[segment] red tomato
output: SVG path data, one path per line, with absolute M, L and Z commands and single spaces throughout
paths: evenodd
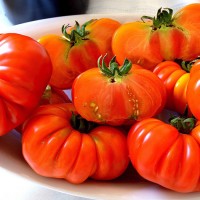
M 166 88 L 167 93 L 167 97 L 166 108 L 181 113 L 179 114 L 184 114 L 186 110 L 187 108 L 188 110 L 187 93 L 187 88 L 188 82 L 190 79 L 190 73 L 184 70 L 180 65 L 173 61 L 164 61 L 160 63 L 154 68 L 153 73 L 157 75 L 160 78 L 164 84 Z
M 71 102 L 70 98 L 68 96 L 65 91 L 51 87 L 52 86 L 47 85 L 47 86 L 42 96 L 41 97 L 39 104 L 40 105 L 52 104 L 69 103 Z M 21 135 L 23 131 L 23 128 L 25 124 L 29 117 L 28 116 L 24 123 L 21 124 L 17 127 L 14 129 L 17 130 Z
M 47 50 L 51 58 L 53 65 L 53 71 L 50 83 L 51 86 L 62 89 L 67 89 L 71 88 L 72 83 L 76 76 L 88 69 L 93 67 L 97 67 L 97 60 L 99 56 L 103 54 L 108 53 L 108 58 L 111 58 L 113 55 L 111 47 L 111 42 L 112 36 L 114 32 L 120 25 L 118 21 L 108 18 L 102 18 L 95 20 L 91 20 L 87 22 L 81 26 L 77 23 L 69 30 L 69 26 L 63 26 L 63 35 L 45 35 L 38 40 Z
M 104 123 L 112 125 L 121 125 L 130 121 L 141 120 L 155 115 L 161 111 L 165 104 L 166 98 L 166 93 L 164 85 L 160 79 L 151 71 L 144 69 L 131 68 L 131 63 L 127 59 L 122 66 L 118 66 L 114 57 L 110 62 L 109 67 L 106 66 L 104 60 L 105 56 L 102 60 L 102 67 L 99 60 L 99 68 L 89 69 L 78 76 L 73 83 L 72 92 L 72 100 L 79 114 L 87 120 L 99 123 Z
M 146 179 L 150 181 L 172 190 L 185 193 L 187 192 L 200 191 L 200 127 L 199 123 L 194 123 L 187 120 L 179 118 L 177 121 L 179 124 L 176 126 L 180 128 L 180 123 L 188 128 L 188 132 L 182 132 L 186 129 L 182 126 L 180 130 L 171 125 L 157 119 L 150 118 L 144 120 L 140 122 L 135 123 L 131 128 L 128 134 L 128 143 L 129 155 L 132 163 L 134 167 L 141 176 Z M 189 127 L 191 124 L 193 128 Z
M 191 77 L 188 83 L 187 96 L 188 107 L 190 108 L 192 114 L 199 120 L 200 120 L 200 105 L 199 101 L 200 93 L 200 60 L 197 60 L 193 65 L 190 71 Z
M 164 60 L 172 60 L 177 59 L 188 60 L 192 60 L 197 57 L 200 53 L 200 49 L 199 44 L 200 36 L 196 33 L 200 32 L 200 22 L 199 24 L 200 16 L 200 3 L 188 5 L 179 10 L 173 15 L 173 10 L 168 8 L 158 10 L 157 16 L 153 17 L 143 16 L 141 21 L 135 21 L 127 23 L 122 24 L 115 32 L 112 42 L 112 47 L 113 51 L 116 56 L 118 62 L 122 64 L 124 59 L 127 58 L 129 59 L 134 63 L 141 65 L 145 68 L 149 69 L 153 69 L 155 66 L 157 64 Z
M 22 137 L 22 146 L 23 154 L 25 159 L 35 172 L 43 176 L 58 178 L 63 178 L 72 183 L 81 183 L 90 178 L 98 180 L 109 180 L 119 177 L 126 169 L 129 162 L 128 153 L 125 134 L 119 129 L 108 126 L 98 126 L 90 130 L 90 126 L 87 121 L 82 118 L 76 117 L 72 119 L 72 113 L 77 114 L 74 107 L 71 103 L 65 104 L 46 105 L 39 107 L 36 111 L 26 123 Z M 84 125 L 85 130 L 81 129 Z
M 36 41 L 29 37 L 19 34 L 11 33 L 6 34 L 1 34 L 0 37 L 0 126 L 0 135 L 5 134 L 11 130 L 16 127 L 24 121 L 36 107 L 39 103 L 41 97 L 50 79 L 52 68 L 50 58 L 44 47 Z
M 193 115 L 197 118 L 200 119 L 200 106 L 199 102 L 200 88 L 199 84 L 200 76 L 200 62 L 199 58 L 198 58 L 193 61 L 189 62 L 184 62 L 180 65 L 173 61 L 165 61 L 160 63 L 154 68 L 153 73 L 157 75 L 163 82 L 166 88 L 167 93 L 167 97 L 166 108 L 170 109 L 177 112 L 181 114 L 185 114 L 186 110 L 189 116 Z

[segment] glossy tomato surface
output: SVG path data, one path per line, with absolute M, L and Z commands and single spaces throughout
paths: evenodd
M 115 32 L 112 42 L 112 48 L 115 55 L 119 63 L 121 64 L 125 58 L 129 59 L 134 63 L 140 64 L 145 68 L 152 70 L 155 66 L 157 64 L 165 60 L 173 60 L 178 59 L 187 60 L 191 60 L 197 57 L 200 53 L 200 49 L 198 43 L 200 35 L 196 33 L 200 31 L 199 19 L 200 21 L 200 3 L 195 3 L 187 5 L 179 10 L 175 14 L 171 8 L 158 9 L 157 15 L 152 17 L 150 16 L 140 16 L 142 17 L 140 21 L 134 21 L 122 24 Z
M 164 84 L 166 88 L 167 93 L 167 97 L 166 108 L 177 112 L 183 115 L 188 108 L 187 93 L 188 88 L 187 88 L 189 80 L 190 80 L 190 73 L 186 71 L 177 63 L 173 61 L 164 61 L 155 66 L 153 73 L 157 75 L 162 81 Z
M 109 180 L 119 177 L 126 169 L 129 162 L 127 146 L 126 141 L 126 137 L 123 131 L 109 126 L 98 126 L 88 132 L 80 131 L 74 128 L 71 123 L 72 117 L 72 113 L 76 113 L 74 106 L 70 103 L 66 103 L 64 104 L 58 104 L 41 106 L 31 117 L 26 123 L 22 137 L 22 146 L 24 158 L 35 172 L 43 176 L 58 178 L 63 178 L 72 183 L 78 184 L 84 182 L 86 179 L 91 178 L 98 180 Z
M 12 33 L 5 34 L 1 34 L 0 37 L 0 111 L 0 135 L 5 134 L 11 130 L 16 127 L 26 119 L 33 110 L 39 103 L 41 97 L 51 77 L 52 67 L 50 58 L 44 47 L 36 41 L 29 37 L 20 34 Z
M 187 96 L 188 105 L 190 109 L 192 114 L 199 120 L 200 120 L 200 105 L 199 101 L 200 89 L 200 60 L 197 60 L 193 65 L 190 71 L 190 79 L 188 83 Z
M 151 37 L 151 29 L 152 23 L 150 22 L 146 23 L 133 21 L 134 22 L 125 23 L 120 26 L 115 32 L 113 36 L 112 43 L 112 47 L 114 55 L 116 55 L 117 60 L 121 65 L 126 57 L 127 58 L 130 59 L 133 63 L 138 64 L 142 66 L 147 69 L 152 69 L 155 65 L 163 60 L 159 50 L 159 43 L 153 41 Z
M 187 193 L 188 192 L 200 191 L 200 127 L 198 123 L 188 134 L 184 134 L 171 125 L 157 119 L 150 118 L 144 120 L 140 122 L 135 123 L 130 130 L 128 134 L 128 143 L 129 155 L 132 163 L 134 167 L 142 177 L 148 180 L 158 184 L 166 188 L 179 192 Z
M 179 58 L 186 61 L 188 60 L 192 60 L 199 56 L 199 47 L 198 42 L 200 39 L 200 35 L 196 33 L 198 33 L 200 29 L 199 19 L 200 21 L 200 13 L 199 11 L 200 7 L 200 3 L 191 3 L 182 8 L 175 13 L 173 17 L 174 18 L 173 23 L 175 26 L 180 28 L 186 37 L 187 39 L 185 43 L 183 45 L 181 49 L 181 53 Z
M 73 84 L 72 91 L 72 100 L 76 108 L 78 113 L 89 121 L 93 121 L 99 123 L 104 123 L 112 125 L 121 125 L 128 122 L 132 122 L 136 120 L 141 120 L 148 117 L 153 116 L 160 112 L 163 108 L 165 104 L 166 100 L 166 93 L 164 85 L 160 79 L 154 74 L 150 71 L 145 69 L 141 69 L 131 68 L 127 74 L 121 75 L 116 72 L 117 70 L 113 70 L 114 72 L 113 76 L 108 76 L 102 73 L 102 71 L 98 68 L 94 68 L 86 71 L 79 75 L 75 80 Z M 124 66 L 119 66 L 120 69 L 124 68 Z M 113 66 L 117 64 L 114 62 Z M 110 65 L 110 70 L 112 67 Z

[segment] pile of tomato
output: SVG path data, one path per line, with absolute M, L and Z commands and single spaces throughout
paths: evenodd
M 73 26 L 63 25 L 61 35 L 50 34 L 42 36 L 38 41 L 24 35 L 13 33 L 0 34 L 0 135 L 4 135 L 13 129 L 17 129 L 21 133 L 22 153 L 29 166 L 38 174 L 42 176 L 66 179 L 69 183 L 80 184 L 88 179 L 101 180 L 113 180 L 124 174 L 130 164 L 140 176 L 149 181 L 178 192 L 189 192 L 200 191 L 200 102 L 200 58 L 200 3 L 186 5 L 174 14 L 171 8 L 159 9 L 155 17 L 142 16 L 141 20 L 124 23 L 108 18 L 92 19 L 80 25 L 76 20 Z M 70 95 L 64 91 L 71 91 Z

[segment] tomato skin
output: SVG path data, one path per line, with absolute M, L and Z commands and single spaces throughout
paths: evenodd
M 64 91 L 56 88 L 50 87 L 48 84 L 42 96 L 41 97 L 40 101 L 38 106 L 42 105 L 55 104 L 67 103 L 71 103 L 71 102 L 70 98 L 69 98 L 67 93 Z M 23 127 L 25 126 L 26 122 L 29 118 L 28 116 L 24 123 L 21 124 L 17 127 L 14 129 L 17 130 L 21 135 L 23 132 Z
M 190 69 L 187 73 L 185 69 L 183 69 L 180 65 L 173 61 L 164 61 L 160 63 L 154 68 L 153 73 L 157 75 L 163 82 L 166 88 L 167 94 L 166 108 L 177 112 L 183 115 L 187 110 L 187 115 L 190 116 L 195 116 L 199 121 L 200 117 L 200 109 L 199 102 L 200 88 L 199 84 L 200 70 L 200 61 L 197 59 L 190 63 Z
M 129 151 L 129 155 L 132 163 L 135 168 L 142 177 L 148 180 L 163 186 L 169 189 L 180 192 L 186 193 L 200 190 L 200 149 L 199 145 L 200 137 L 200 128 L 199 124 L 188 134 L 183 134 L 179 132 L 176 128 L 164 122 L 157 119 L 150 118 L 144 120 L 140 122 L 135 123 L 131 128 L 128 134 L 127 142 Z
M 157 75 L 162 81 L 164 84 L 166 88 L 167 94 L 166 108 L 172 110 L 173 110 L 183 115 L 186 110 L 187 106 L 187 87 L 190 77 L 190 73 L 188 73 L 184 70 L 182 69 L 180 65 L 173 61 L 164 61 L 160 63 L 154 68 L 153 73 Z
M 198 43 L 200 38 L 199 34 L 195 34 L 200 31 L 199 19 L 200 21 L 200 14 L 199 12 L 200 6 L 199 2 L 194 4 L 188 5 L 179 10 L 173 15 L 171 17 L 171 22 L 167 25 L 165 24 L 166 22 L 157 27 L 154 24 L 154 19 L 160 17 L 154 17 L 145 21 L 135 21 L 123 24 L 116 30 L 114 36 L 113 34 L 112 47 L 113 51 L 119 63 L 122 64 L 123 60 L 126 58 L 130 59 L 133 63 L 141 64 L 144 68 L 152 70 L 154 69 L 155 65 L 165 60 L 170 60 L 181 59 L 186 61 L 195 59 L 200 53 L 200 49 Z
M 165 104 L 166 98 L 166 93 L 165 88 L 160 79 L 150 71 L 145 69 L 141 69 L 131 68 L 130 72 L 125 76 L 119 77 L 121 76 L 116 77 L 113 82 L 113 78 L 110 78 L 101 73 L 100 69 L 94 68 L 84 72 L 77 77 L 74 82 L 72 88 L 72 101 L 78 113 L 82 116 L 89 121 L 93 121 L 99 123 L 114 125 L 121 125 L 125 123 L 131 123 L 137 120 L 141 120 L 148 117 L 153 116 L 160 112 L 163 108 Z
M 190 109 L 192 114 L 199 120 L 200 120 L 200 107 L 199 103 L 200 87 L 200 61 L 197 61 L 193 66 L 190 72 L 191 73 L 191 77 L 188 83 L 187 95 L 187 99 L 188 105 Z
M 78 38 L 73 45 L 64 35 L 45 35 L 41 37 L 38 41 L 46 48 L 51 58 L 53 65 L 53 71 L 50 83 L 51 86 L 61 89 L 70 89 L 73 81 L 77 75 L 88 69 L 93 67 L 97 67 L 97 60 L 100 55 L 108 54 L 108 59 L 112 57 L 113 55 L 111 47 L 111 42 L 112 36 L 115 30 L 121 25 L 118 21 L 108 18 L 99 18 L 101 19 L 94 20 L 87 24 L 84 30 L 89 33 L 83 38 Z M 69 30 L 69 35 L 71 32 L 75 26 Z
M 200 38 L 199 34 L 195 34 L 199 32 L 200 28 L 199 19 L 200 21 L 200 15 L 199 11 L 200 7 L 200 3 L 191 3 L 193 4 L 189 4 L 177 11 L 174 15 L 174 22 L 175 26 L 181 27 L 184 33 L 187 37 L 187 41 L 182 47 L 182 49 L 180 59 L 185 60 L 192 60 L 199 56 L 199 47 L 198 42 L 200 39 Z
M 51 61 L 48 54 L 42 45 L 36 41 L 29 37 L 20 34 L 12 33 L 0 34 L 0 97 L 0 108 L 1 112 L 0 117 L 0 122 L 1 126 L 0 131 L 0 135 L 4 135 L 23 122 L 38 105 L 41 97 L 49 81 L 51 75 L 52 69 Z
M 58 178 L 63 178 L 72 183 L 78 184 L 83 182 L 90 177 L 97 180 L 111 180 L 121 175 L 126 169 L 129 163 L 128 152 L 126 142 L 126 137 L 123 131 L 120 130 L 113 127 L 105 126 L 99 126 L 95 128 L 88 133 L 82 133 L 76 130 L 71 126 L 70 121 L 73 112 L 76 113 L 75 109 L 72 103 L 46 105 L 39 107 L 37 111 L 32 115 L 30 120 L 26 124 L 22 138 L 22 146 L 23 154 L 25 159 L 35 172 L 43 176 Z M 50 127 L 45 125 L 49 123 Z
M 117 61 L 121 64 L 122 64 L 125 58 L 126 58 L 132 61 L 132 63 L 141 65 L 142 66 L 147 69 L 152 69 L 155 65 L 163 60 L 162 56 L 160 55 L 158 43 L 154 42 L 153 39 L 149 39 L 151 36 L 151 27 L 152 23 L 134 22 L 128 22 L 130 23 L 125 23 L 120 26 L 115 32 L 113 36 L 112 43 L 112 49 L 115 56 L 116 54 Z

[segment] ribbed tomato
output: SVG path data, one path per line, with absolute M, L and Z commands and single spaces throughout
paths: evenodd
M 72 28 L 68 25 L 64 25 L 62 29 L 62 35 L 49 34 L 41 37 L 38 41 L 45 47 L 49 54 L 51 58 L 53 66 L 53 71 L 49 85 L 61 89 L 67 89 L 71 88 L 72 83 L 76 76 L 88 69 L 93 67 L 97 67 L 97 60 L 100 55 L 107 53 L 110 59 L 113 55 L 111 47 L 111 42 L 112 36 L 114 32 L 121 24 L 117 21 L 113 19 L 107 18 L 93 19 L 88 21 L 81 25 L 77 22 Z
M 164 84 L 166 88 L 167 94 L 166 108 L 177 112 L 181 114 L 183 114 L 188 110 L 187 93 L 187 86 L 190 79 L 190 73 L 184 69 L 183 70 L 182 66 L 177 63 L 173 61 L 164 61 L 160 63 L 154 68 L 153 73 L 157 75 L 162 81 Z
M 126 141 L 126 136 L 122 130 L 108 126 L 94 126 L 94 123 L 91 123 L 80 117 L 71 103 L 66 103 L 64 104 L 44 105 L 38 108 L 26 123 L 23 130 L 22 139 L 22 149 L 24 158 L 33 170 L 40 175 L 48 177 L 62 178 L 72 183 L 81 183 L 90 178 L 98 180 L 110 180 L 118 177 L 123 174 L 127 167 L 129 162 L 128 151 Z
M 21 124 L 39 104 L 42 95 L 50 79 L 52 71 L 52 66 L 50 58 L 48 54 L 43 46 L 33 39 L 27 36 L 15 33 L 7 33 L 3 34 L 0 34 L 0 136 L 7 133 Z
M 190 109 L 192 114 L 199 120 L 200 120 L 200 105 L 199 101 L 200 93 L 200 60 L 198 60 L 194 62 L 190 71 L 190 79 L 188 83 L 187 96 L 187 100 L 189 109 Z
M 200 11 L 200 3 L 195 3 L 187 5 L 179 10 L 173 15 L 173 10 L 169 8 L 164 9 L 160 8 L 157 13 L 156 17 L 143 16 L 141 21 L 135 21 L 122 24 L 115 32 L 112 42 L 112 47 L 113 51 L 116 56 L 118 62 L 122 64 L 124 59 L 126 58 L 130 59 L 133 63 L 139 64 L 148 69 L 153 69 L 155 66 L 157 64 L 164 60 L 170 60 L 181 59 L 186 61 L 191 60 L 197 57 L 200 53 L 200 47 L 199 45 L 200 37 L 198 33 L 200 32 Z
M 128 146 L 130 159 L 134 167 L 142 177 L 150 181 L 158 184 L 166 188 L 176 191 L 185 193 L 189 192 L 200 191 L 200 124 L 193 118 L 187 119 L 178 117 L 173 119 L 173 125 L 164 122 L 158 119 L 152 118 L 146 119 L 140 122 L 135 123 L 131 128 L 128 134 Z
M 100 64 L 101 56 L 98 63 L 99 68 L 90 69 L 80 74 L 74 81 L 72 89 L 72 100 L 79 114 L 89 121 L 93 121 L 99 123 L 104 123 L 112 125 L 121 125 L 128 122 L 132 122 L 154 116 L 162 110 L 166 101 L 166 93 L 164 85 L 160 79 L 152 72 L 145 69 L 133 67 L 130 61 L 126 60 L 122 66 L 119 66 L 114 56 L 110 63 L 107 67 L 104 61 L 105 56 L 102 60 L 102 65 Z
M 193 115 L 198 119 L 200 119 L 200 103 L 199 105 L 200 86 L 199 82 L 200 78 L 200 62 L 199 58 L 196 59 L 190 62 L 186 62 L 182 61 L 180 65 L 174 61 L 164 61 L 160 63 L 154 68 L 153 73 L 157 75 L 162 81 L 164 84 L 166 88 L 167 93 L 167 97 L 166 108 L 177 112 L 183 115 L 187 113 L 189 116 Z

